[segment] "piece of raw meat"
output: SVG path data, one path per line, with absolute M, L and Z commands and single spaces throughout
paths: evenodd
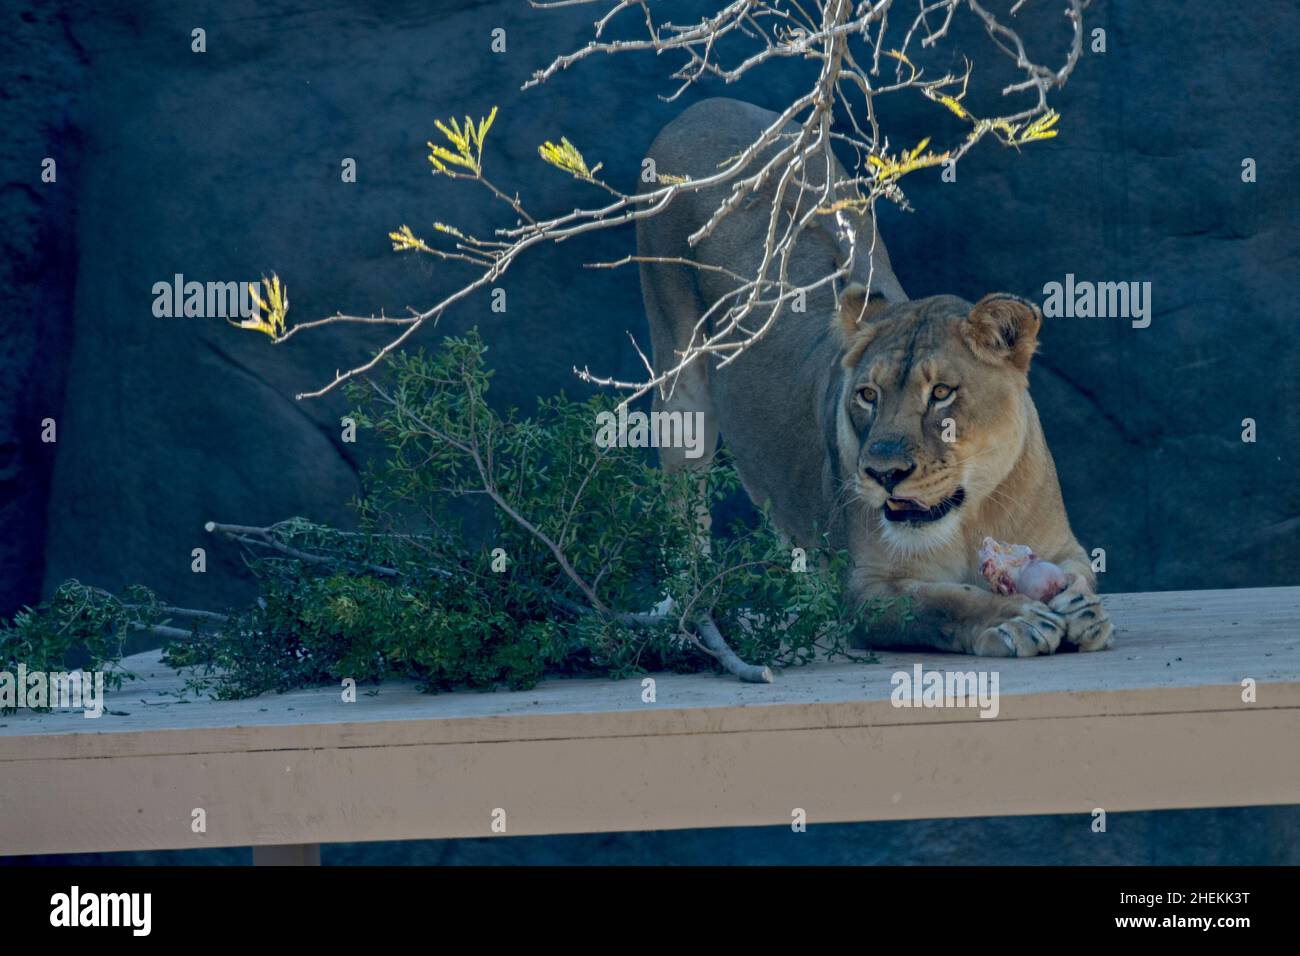
M 980 570 L 994 591 L 1001 594 L 1020 593 L 1046 603 L 1067 587 L 1066 573 L 1058 565 L 1039 559 L 1029 546 L 1004 543 L 985 536 L 979 551 Z

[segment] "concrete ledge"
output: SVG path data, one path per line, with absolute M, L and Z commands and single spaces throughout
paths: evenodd
M 775 685 L 748 685 L 712 675 L 654 675 L 656 703 L 643 703 L 642 681 L 553 680 L 527 692 L 428 695 L 396 682 L 346 704 L 335 687 L 232 702 L 177 702 L 180 679 L 149 653 L 127 663 L 144 678 L 109 696 L 108 708 L 128 714 L 86 721 L 78 712 L 0 717 L 0 854 L 16 854 L 487 836 L 503 810 L 507 835 L 788 824 L 799 807 L 810 825 L 826 822 L 1300 803 L 1300 588 L 1113 595 L 1105 600 L 1118 629 L 1114 651 L 1021 660 L 885 653 L 876 665 L 820 664 L 781 672 Z M 893 673 L 928 671 L 997 673 L 999 714 L 990 720 L 974 708 L 903 708 L 891 703 Z M 195 808 L 206 811 L 206 834 L 190 830 Z M 1242 702 L 1242 680 L 1255 681 L 1255 703 Z

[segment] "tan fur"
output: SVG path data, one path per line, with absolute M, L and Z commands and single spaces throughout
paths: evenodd
M 951 295 L 908 301 L 869 216 L 852 220 L 852 238 L 830 217 L 817 217 L 789 265 L 791 280 L 807 284 L 844 264 L 846 247 L 874 252 L 854 260 L 853 279 L 837 296 L 810 296 L 806 315 L 785 314 L 760 341 L 724 368 L 698 361 L 683 374 L 670 395 L 656 395 L 656 408 L 704 413 L 707 435 L 703 458 L 690 462 L 671 449 L 661 450 L 661 465 L 673 469 L 707 465 L 720 435 L 727 443 L 747 492 L 795 545 L 844 547 L 855 560 L 849 591 L 853 601 L 908 597 L 911 614 L 891 613 L 866 635 L 873 646 L 915 645 L 983 655 L 1024 656 L 1055 652 L 1062 640 L 1088 650 L 1109 646 L 1112 634 L 1084 551 L 1070 531 L 1054 466 L 1027 386 L 1042 316 L 1034 305 L 1004 294 L 987 295 L 975 305 Z M 768 212 L 757 203 L 726 218 L 710 236 L 692 247 L 687 238 L 726 195 L 725 188 L 685 195 L 659 216 L 638 221 L 638 254 L 716 264 L 742 274 L 757 268 Z M 750 141 L 775 115 L 735 100 L 707 100 L 686 111 L 661 133 L 649 151 L 660 170 L 699 178 Z M 735 285 L 719 271 L 645 262 L 641 274 L 656 368 L 667 368 L 694 338 L 701 311 Z M 977 549 L 984 535 L 1028 546 L 1072 575 L 1070 587 L 1048 604 L 992 593 L 978 572 Z M 912 525 L 884 520 L 886 498 L 909 499 L 925 509 L 955 499 L 959 488 L 964 500 L 935 521 Z M 937 383 L 956 387 L 952 401 L 939 408 L 929 392 Z M 875 404 L 864 408 L 855 398 L 863 386 L 878 390 Z M 943 441 L 944 418 L 955 425 L 956 441 Z M 904 476 L 888 492 L 884 480 Z
M 1095 594 L 1095 581 L 1085 553 L 1069 527 L 1053 462 L 1026 381 L 1042 318 L 1036 306 L 1010 296 L 991 294 L 972 307 L 951 296 L 887 306 L 844 341 L 848 375 L 843 379 L 837 452 L 843 474 L 852 475 L 852 492 L 867 508 L 847 538 L 856 562 L 853 590 L 860 599 L 910 596 L 914 622 L 889 621 L 870 640 L 882 646 L 917 643 L 980 654 L 1024 656 L 1055 651 L 1063 639 L 1090 651 L 1110 644 L 1112 629 Z M 977 550 L 985 535 L 1031 547 L 1042 557 L 1061 565 L 1071 578 L 1071 586 L 1049 604 L 992 594 L 979 572 Z M 881 518 L 887 497 L 909 498 L 931 506 L 954 496 L 961 488 L 965 501 L 933 525 L 893 526 Z M 914 468 L 889 492 L 863 469 L 889 474 L 888 467 L 901 462 Z M 957 389 L 948 406 L 935 409 L 928 392 L 937 382 Z M 897 462 L 872 450 L 882 438 L 905 448 Z M 853 397 L 864 384 L 877 388 L 874 407 L 862 408 Z M 940 437 L 946 418 L 956 430 L 951 444 Z M 850 312 L 857 307 L 851 295 L 845 295 Z
M 838 415 L 849 418 L 856 438 L 839 449 L 846 474 L 855 474 L 862 496 L 879 508 L 888 496 L 883 487 L 861 474 L 861 466 L 881 463 L 862 447 L 872 440 L 901 439 L 917 469 L 895 489 L 895 497 L 914 497 L 933 505 L 963 487 L 967 493 L 966 514 L 976 506 L 980 534 L 992 534 L 1006 524 L 997 491 L 1035 491 L 1033 513 L 1053 550 L 1063 544 L 1064 511 L 1051 505 L 1059 501 L 1052 465 L 1027 388 L 1026 370 L 1013 360 L 1009 346 L 1000 355 L 988 341 L 973 349 L 970 341 L 982 339 L 988 320 L 988 297 L 972 310 L 959 300 L 926 300 L 898 305 L 878 313 L 875 321 L 846 343 L 844 390 Z M 957 396 L 947 408 L 930 407 L 928 389 L 939 383 L 957 387 Z M 875 386 L 880 396 L 871 410 L 858 409 L 851 396 L 862 384 Z M 944 442 L 941 432 L 946 419 L 952 420 L 956 441 Z M 1022 338 L 1016 347 L 1022 350 L 1033 345 Z M 1009 306 L 999 302 L 998 311 L 1006 315 Z

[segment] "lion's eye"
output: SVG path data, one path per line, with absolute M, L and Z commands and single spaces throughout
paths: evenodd
M 954 395 L 956 388 L 940 383 L 932 387 L 931 396 L 931 400 L 936 403 L 943 402 L 947 400 Z
M 856 398 L 858 403 L 864 406 L 869 406 L 874 404 L 877 399 L 877 392 L 872 386 L 863 386 L 856 391 Z

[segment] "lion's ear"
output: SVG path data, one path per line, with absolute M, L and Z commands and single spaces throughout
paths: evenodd
M 1025 299 L 1005 293 L 992 293 L 981 299 L 974 307 L 962 326 L 963 337 L 978 357 L 993 362 L 1007 361 L 1023 372 L 1027 372 L 1038 343 L 1037 336 L 1043 318 L 1038 307 Z
M 870 293 L 867 286 L 855 282 L 847 286 L 840 295 L 835 317 L 832 321 L 833 330 L 837 335 L 844 350 L 840 360 L 844 368 L 852 368 L 858 362 L 873 339 L 880 326 L 875 321 L 890 302 L 880 293 Z
M 888 301 L 880 293 L 870 294 L 867 286 L 855 282 L 848 285 L 841 293 L 839 298 L 836 317 L 834 321 L 842 338 L 846 341 L 851 341 L 888 305 Z

